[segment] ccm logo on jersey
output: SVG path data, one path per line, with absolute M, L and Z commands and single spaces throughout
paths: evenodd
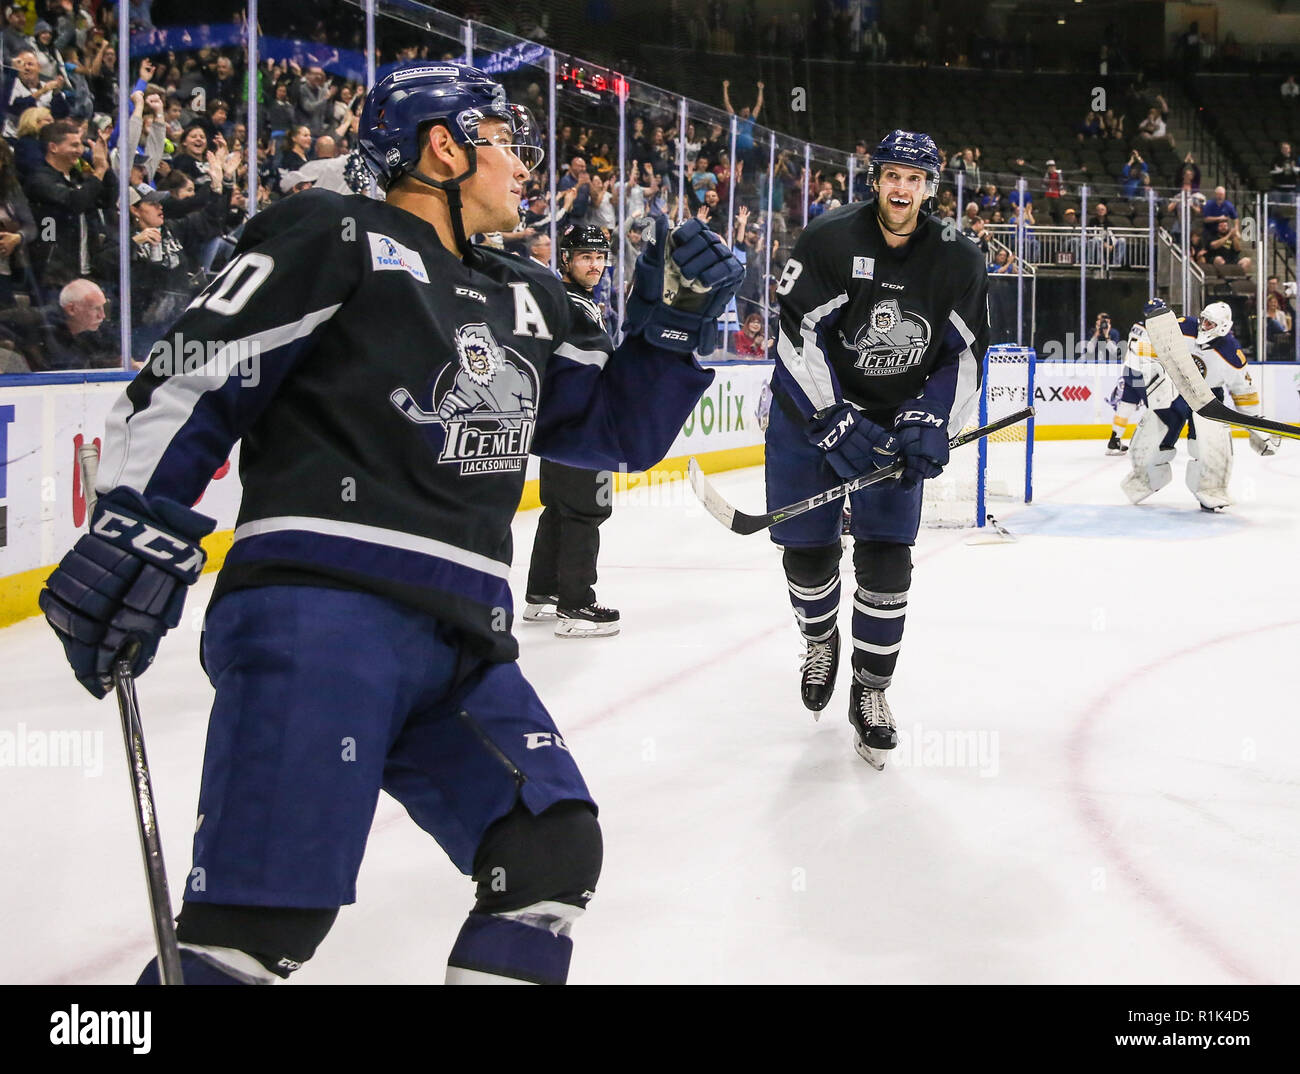
M 486 297 L 483 293 L 473 289 L 461 286 L 456 286 L 454 292 L 457 297 L 469 298 L 484 304 L 486 303 Z
M 406 272 L 420 282 L 429 283 L 429 277 L 420 254 L 387 236 L 369 232 L 367 236 L 369 241 L 373 269 L 402 271 Z
M 533 732 L 525 734 L 526 748 L 532 750 L 553 745 L 568 752 L 568 746 L 557 732 Z

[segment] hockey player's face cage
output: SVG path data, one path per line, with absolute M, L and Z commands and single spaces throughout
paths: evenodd
M 456 121 L 467 141 L 476 146 L 505 149 L 514 153 L 531 174 L 541 163 L 545 155 L 538 125 L 526 107 L 501 101 L 485 109 L 470 109 L 458 115 Z

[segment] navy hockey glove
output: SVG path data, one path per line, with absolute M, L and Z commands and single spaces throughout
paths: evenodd
M 113 663 L 123 649 L 135 642 L 132 672 L 138 676 L 152 663 L 161 637 L 180 622 L 186 587 L 198 579 L 207 556 L 197 542 L 214 528 L 213 520 L 177 504 L 161 502 L 152 507 L 135 491 L 121 486 L 98 498 L 89 530 L 62 559 L 39 596 L 39 606 L 62 643 L 76 677 L 94 697 L 102 697 L 110 690 Z
M 672 351 L 710 353 L 717 347 L 717 321 L 743 279 L 745 270 L 721 236 L 705 227 L 699 220 L 688 220 L 669 233 L 667 219 L 661 215 L 654 218 L 654 229 L 637 261 L 626 309 L 625 330 L 630 334 L 641 333 L 650 344 Z
M 942 410 L 927 400 L 917 399 L 905 404 L 897 413 L 894 425 L 899 460 L 904 463 L 903 481 L 910 485 L 938 476 L 949 461 L 948 418 Z
M 851 480 L 878 468 L 886 467 L 895 461 L 897 448 L 894 436 L 887 430 L 862 416 L 850 403 L 843 402 L 816 412 L 806 432 L 809 441 L 824 451 L 830 464 L 842 479 Z

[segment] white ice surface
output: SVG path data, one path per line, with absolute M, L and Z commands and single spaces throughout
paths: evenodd
M 599 598 L 623 611 L 623 633 L 615 639 L 558 640 L 543 627 L 521 625 L 522 666 L 555 717 L 599 802 L 607 854 L 597 897 L 575 930 L 574 982 L 1300 982 L 1296 900 L 1300 887 L 1300 743 L 1295 668 L 1300 652 L 1300 446 L 1263 461 L 1238 443 L 1233 489 L 1241 503 L 1223 516 L 1202 514 L 1183 485 L 1181 458 L 1174 483 L 1143 507 L 1128 506 L 1117 484 L 1127 464 L 1092 442 L 1039 444 L 1036 505 L 993 507 L 1021 539 L 1014 545 L 968 548 L 953 531 L 924 532 L 918 547 L 904 646 L 890 700 L 905 742 L 882 774 L 852 753 L 846 665 L 833 703 L 816 723 L 798 702 L 796 640 L 776 550 L 764 536 L 732 536 L 702 512 L 684 484 L 626 498 L 603 530 Z M 133 981 L 153 946 L 115 706 L 91 700 L 72 679 L 53 634 L 36 618 L 0 632 L 0 731 L 102 731 L 102 774 L 83 768 L 0 767 L 3 824 L 0 982 L 104 983 Z M 473 890 L 394 801 L 382 797 L 352 905 L 295 982 L 436 982 Z M 198 619 L 210 590 L 210 577 L 190 596 L 188 625 L 169 636 L 139 690 L 174 899 L 186 877 L 210 689 L 197 664 Z M 761 509 L 761 469 L 717 476 L 717 487 L 742 508 Z M 515 592 L 520 597 L 537 514 L 517 518 Z M 846 554 L 845 631 L 852 567 Z

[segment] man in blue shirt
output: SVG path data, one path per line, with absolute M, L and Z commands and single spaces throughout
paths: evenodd
M 1202 219 L 1206 244 L 1219 236 L 1218 223 L 1223 220 L 1234 221 L 1238 218 L 1238 213 L 1233 203 L 1226 198 L 1226 190 L 1222 185 L 1215 188 L 1213 200 L 1207 201 L 1203 207 Z

